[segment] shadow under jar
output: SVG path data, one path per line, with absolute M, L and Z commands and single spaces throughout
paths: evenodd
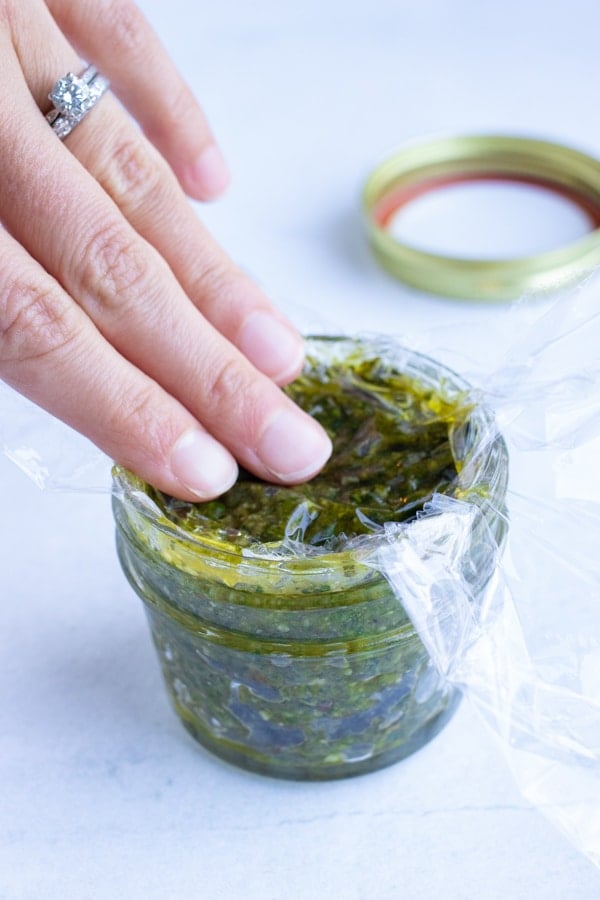
M 474 401 L 470 386 L 443 365 L 385 339 L 307 338 L 307 361 L 303 375 L 286 391 L 327 428 L 335 444 L 332 459 L 314 481 L 292 488 L 264 484 L 246 473 L 228 494 L 207 504 L 190 504 L 164 496 L 125 470 L 115 469 L 113 502 L 119 558 L 126 576 L 144 602 L 169 695 L 182 723 L 201 744 L 228 761 L 261 773 L 296 779 L 337 778 L 372 771 L 409 755 L 437 733 L 456 707 L 457 697 L 439 675 L 399 601 L 383 575 L 364 561 L 383 538 L 385 522 L 412 523 L 435 492 L 476 503 L 482 527 L 490 530 L 499 549 L 506 531 L 504 506 L 508 469 L 507 450 L 488 409 Z M 475 596 L 483 591 L 495 559 L 481 557 L 475 528 L 471 576 Z

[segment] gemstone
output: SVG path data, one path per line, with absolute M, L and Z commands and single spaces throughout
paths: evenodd
M 89 108 L 90 104 L 90 86 L 80 78 L 69 72 L 65 77 L 60 79 L 55 85 L 49 97 L 56 109 L 61 113 L 71 119 L 80 119 Z
M 52 125 L 54 132 L 60 139 L 64 139 L 72 130 L 76 122 L 63 116 L 56 119 Z

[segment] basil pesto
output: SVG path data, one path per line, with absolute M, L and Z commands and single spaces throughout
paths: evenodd
M 507 452 L 500 437 L 490 441 L 490 414 L 471 402 L 468 386 L 443 366 L 385 340 L 311 338 L 304 374 L 285 391 L 327 428 L 335 448 L 330 462 L 314 480 L 292 488 L 267 484 L 244 472 L 229 493 L 209 503 L 190 504 L 163 495 L 122 469 L 115 472 L 114 506 L 119 554 L 125 574 L 144 601 L 169 693 L 182 722 L 202 744 L 230 761 L 261 772 L 292 778 L 332 778 L 369 771 L 408 755 L 435 734 L 451 712 L 455 698 L 436 671 L 411 624 L 382 574 L 364 563 L 364 550 L 379 539 L 386 522 L 411 522 L 435 491 L 475 499 L 500 543 L 503 534 L 498 515 L 506 488 Z M 484 559 L 472 577 L 482 583 L 488 575 Z
M 359 353 L 328 367 L 309 355 L 304 373 L 284 391 L 323 425 L 333 442 L 333 455 L 323 471 L 309 482 L 291 488 L 263 482 L 242 470 L 238 482 L 223 496 L 210 502 L 193 504 L 171 498 L 154 491 L 149 492 L 169 519 L 191 534 L 217 533 L 241 547 L 292 541 L 336 551 L 354 536 L 380 531 L 385 522 L 398 522 L 414 517 L 434 492 L 447 492 L 457 476 L 448 430 L 466 415 L 459 396 L 451 402 L 413 376 L 396 372 L 381 358 L 364 360 Z

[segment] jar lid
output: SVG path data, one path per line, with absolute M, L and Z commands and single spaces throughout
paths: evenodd
M 525 294 L 554 290 L 583 277 L 600 264 L 600 161 L 577 150 L 555 143 L 518 137 L 490 135 L 451 137 L 410 145 L 378 166 L 368 178 L 363 190 L 363 207 L 375 256 L 388 271 L 402 281 L 425 292 L 474 300 L 511 299 Z M 565 196 L 585 211 L 591 220 L 592 230 L 586 235 L 557 249 L 528 256 L 492 260 L 446 256 L 420 250 L 395 238 L 388 227 L 397 211 L 421 194 L 452 184 L 481 180 L 500 180 L 540 186 Z

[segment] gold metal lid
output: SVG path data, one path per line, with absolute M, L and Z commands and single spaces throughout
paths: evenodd
M 429 293 L 476 300 L 511 299 L 525 294 L 555 290 L 583 277 L 600 264 L 600 161 L 577 150 L 554 143 L 517 137 L 492 135 L 452 137 L 411 145 L 380 164 L 368 178 L 363 191 L 363 206 L 368 226 L 370 240 L 376 257 L 389 272 L 407 284 Z M 529 256 L 493 260 L 464 258 L 440 255 L 420 250 L 396 239 L 388 230 L 392 218 L 401 207 L 423 193 L 452 184 L 477 180 L 504 180 L 541 186 L 565 196 L 584 210 L 590 218 L 592 229 L 588 234 L 558 249 Z

